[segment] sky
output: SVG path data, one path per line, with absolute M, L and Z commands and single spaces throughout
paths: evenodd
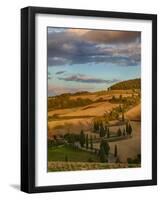
M 141 32 L 119 31 L 88 29 L 57 28 L 54 27 L 47 27 L 47 48 L 48 70 L 48 96 L 54 96 L 69 92 L 72 93 L 83 91 L 87 91 L 92 92 L 102 90 L 106 90 L 110 86 L 120 81 L 132 79 L 141 77 Z

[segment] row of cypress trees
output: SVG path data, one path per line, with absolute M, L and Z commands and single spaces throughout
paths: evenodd
M 105 135 L 108 139 L 110 136 L 110 132 L 109 127 L 106 126 L 108 125 L 103 126 L 102 120 L 101 122 L 94 122 L 94 132 L 99 133 L 100 137 L 105 137 Z M 117 132 L 118 137 L 119 136 L 123 136 L 122 135 L 124 136 L 133 134 L 132 133 L 132 127 L 130 123 L 128 122 L 127 121 L 126 126 L 123 130 L 123 131 L 119 128 Z
M 81 129 L 80 136 L 80 143 L 81 147 L 84 147 L 85 145 L 86 149 L 91 148 L 89 149 L 93 149 L 93 138 L 90 134 L 90 139 L 87 133 L 85 136 L 83 129 L 82 131 Z

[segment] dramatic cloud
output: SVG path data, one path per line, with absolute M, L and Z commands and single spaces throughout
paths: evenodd
M 138 32 L 120 31 L 113 31 L 97 30 L 86 31 L 83 35 L 80 35 L 85 39 L 89 41 L 93 41 L 95 42 L 113 44 L 124 43 L 135 42 L 138 37 L 139 39 L 140 33 Z
M 119 81 L 115 79 L 111 80 L 106 80 L 98 78 L 91 77 L 83 75 L 79 75 L 81 74 L 77 75 L 73 75 L 68 77 L 60 77 L 59 80 L 70 81 L 72 81 L 84 83 L 98 83 L 96 84 L 103 83 L 113 83 Z
M 141 39 L 141 33 L 139 32 L 115 31 L 95 30 L 71 29 L 54 29 L 50 28 L 48 32 L 48 66 L 70 65 L 75 64 L 98 63 L 109 63 L 116 64 L 122 66 L 135 66 L 140 64 L 141 56 L 141 49 L 140 45 Z

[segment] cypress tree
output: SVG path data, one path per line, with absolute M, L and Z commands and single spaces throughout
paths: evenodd
M 93 123 L 93 127 L 94 131 L 95 132 L 99 131 L 99 125 L 98 121 L 94 121 Z
M 127 135 L 126 134 L 125 127 L 123 130 L 123 136 Z
M 97 132 L 97 123 L 98 122 L 94 121 L 94 132 Z
M 120 127 L 117 132 L 118 137 L 120 137 L 122 134 Z
M 96 125 L 96 131 L 99 131 L 99 124 L 97 120 Z
M 128 135 L 129 131 L 129 125 L 130 124 L 126 123 L 126 132 Z
M 117 145 L 115 145 L 114 151 L 114 155 L 116 158 L 118 154 Z
M 122 110 L 122 121 L 126 120 L 125 119 L 124 116 L 124 112 Z
M 107 125 L 105 125 L 105 130 L 104 128 L 105 134 L 106 136 L 107 134 Z
M 132 133 L 132 128 L 130 122 L 129 124 L 129 135 L 133 134 Z
M 86 136 L 86 149 L 88 149 L 88 133 Z
M 104 133 L 104 130 L 103 125 L 100 125 L 100 137 L 103 137 Z
M 92 151 L 93 147 L 93 139 L 91 135 L 90 137 L 90 148 Z
M 80 135 L 80 143 L 81 147 L 84 147 L 85 141 L 85 135 L 83 131 L 84 130 L 81 130 Z
M 103 148 L 104 148 L 105 154 L 108 155 L 110 150 L 110 147 L 107 141 L 106 140 L 102 140 L 100 144 L 100 149 Z
M 96 122 L 94 120 L 93 125 L 93 129 L 95 133 L 96 130 Z
M 107 138 L 110 138 L 110 131 L 108 127 L 107 130 Z
M 106 156 L 105 151 L 103 147 L 101 147 L 100 150 L 99 155 L 100 153 L 100 162 L 106 162 Z

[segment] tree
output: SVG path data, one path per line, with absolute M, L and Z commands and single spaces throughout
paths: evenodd
M 99 123 L 99 128 L 103 127 L 103 124 L 102 119 Z
M 127 135 L 131 135 L 132 133 L 132 127 L 130 123 L 127 123 L 126 126 L 126 131 Z
M 96 121 L 96 131 L 99 131 L 99 123 L 100 122 Z
M 110 149 L 110 147 L 107 141 L 106 140 L 102 140 L 100 144 L 100 148 L 99 152 L 100 160 L 101 162 L 105 162 L 108 161 L 108 156 Z
M 118 137 L 120 137 L 122 134 L 120 127 L 117 132 Z
M 129 131 L 129 126 L 127 122 L 126 124 L 126 132 L 128 135 Z
M 98 121 L 94 121 L 93 124 L 93 126 L 94 132 L 98 132 L 99 130 L 99 122 Z
M 126 120 L 125 119 L 124 115 L 124 111 L 122 111 L 122 121 Z
M 100 162 L 106 162 L 106 156 L 105 151 L 103 147 L 101 147 L 100 150 Z
M 121 102 L 122 100 L 122 95 L 120 93 L 120 97 L 119 98 Z
M 103 148 L 104 148 L 105 154 L 108 155 L 109 153 L 110 147 L 107 141 L 106 140 L 102 140 L 100 144 L 100 149 Z
M 108 127 L 107 130 L 107 138 L 110 138 L 110 131 Z
M 68 143 L 73 144 L 75 143 L 73 142 L 77 142 L 75 141 L 80 142 L 80 135 L 79 135 L 72 133 L 66 133 L 64 136 L 64 138 Z
M 105 135 L 108 139 L 110 135 L 109 136 L 110 132 L 109 134 L 109 127 L 108 129 L 107 125 L 105 125 L 104 133 L 104 137 Z
M 107 125 L 105 125 L 104 132 L 105 130 L 105 134 L 107 134 Z
M 81 130 L 80 135 L 80 143 L 81 147 L 84 147 L 85 141 L 85 135 L 83 131 L 84 130 Z
M 128 127 L 129 131 L 130 132 L 128 132 L 130 136 L 132 133 L 132 128 L 130 122 L 129 124 L 129 129 Z
M 86 149 L 88 149 L 88 133 L 86 136 Z
M 123 132 L 123 136 L 126 136 L 126 132 L 124 127 Z
M 92 151 L 93 147 L 93 139 L 91 135 L 90 137 L 90 148 Z
M 95 120 L 93 124 L 94 128 L 93 126 L 94 129 L 94 132 L 97 132 L 97 124 Z
M 118 154 L 117 145 L 115 145 L 114 151 L 114 155 L 116 158 Z
M 104 137 L 105 136 L 105 132 L 102 122 L 100 125 L 100 137 Z

